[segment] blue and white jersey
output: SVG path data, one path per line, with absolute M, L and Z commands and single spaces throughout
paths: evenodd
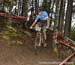
M 36 16 L 36 17 L 37 22 L 40 18 L 40 20 L 46 20 L 44 19 L 48 18 L 48 14 L 45 10 L 44 12 L 43 10 L 42 15 L 40 15 Z

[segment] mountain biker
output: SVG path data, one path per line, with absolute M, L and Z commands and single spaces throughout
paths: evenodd
M 47 12 L 45 10 L 44 12 L 42 7 L 43 6 L 39 7 L 39 11 L 37 16 L 36 16 L 35 20 L 30 27 L 31 28 L 33 28 L 35 25 L 35 28 L 40 27 L 41 24 L 44 28 L 43 31 L 43 32 L 45 40 L 46 42 L 47 37 L 46 33 L 46 29 L 50 27 L 49 26 L 50 19 Z M 47 46 L 47 44 L 44 45 Z

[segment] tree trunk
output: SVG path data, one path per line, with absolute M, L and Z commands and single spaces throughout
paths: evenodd
M 54 27 L 54 31 L 56 28 L 57 26 L 58 28 L 59 18 L 59 8 L 60 0 L 56 0 L 56 9 L 55 16 Z
M 68 0 L 68 4 L 66 16 L 65 27 L 64 32 L 66 37 L 67 36 L 68 36 L 70 32 L 71 28 L 71 22 L 72 12 L 72 8 L 73 0 Z
M 28 14 L 28 0 L 23 0 L 23 9 L 22 14 L 23 16 L 27 16 Z
M 55 0 L 54 0 L 51 2 L 52 4 L 51 8 L 50 11 L 51 9 L 50 14 L 51 12 L 50 21 L 50 26 L 51 26 L 53 19 L 52 15 L 56 12 L 53 11 L 54 8 Z
M 58 27 L 59 25 L 58 30 L 62 32 L 63 32 L 63 28 L 64 18 L 64 9 L 65 11 L 64 7 L 65 9 L 65 4 L 64 0 L 61 0 L 60 9 L 59 16 L 59 20 Z
M 46 10 L 49 14 L 50 10 L 50 3 L 49 5 L 50 0 L 48 3 L 48 0 L 43 0 L 43 4 L 44 10 Z

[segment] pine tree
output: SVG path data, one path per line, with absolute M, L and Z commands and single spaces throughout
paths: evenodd
M 23 9 L 22 14 L 23 16 L 27 16 L 28 12 L 28 0 L 23 0 Z
M 71 28 L 71 22 L 72 12 L 72 8 L 73 0 L 68 0 L 67 11 L 66 15 L 65 28 L 64 30 L 65 36 L 68 36 L 70 32 Z

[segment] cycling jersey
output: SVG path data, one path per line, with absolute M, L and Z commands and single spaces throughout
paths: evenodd
M 43 10 L 42 15 L 40 15 L 36 16 L 36 17 L 37 22 L 40 18 L 40 20 L 46 20 L 44 19 L 48 18 L 48 14 L 45 10 L 44 12 Z

